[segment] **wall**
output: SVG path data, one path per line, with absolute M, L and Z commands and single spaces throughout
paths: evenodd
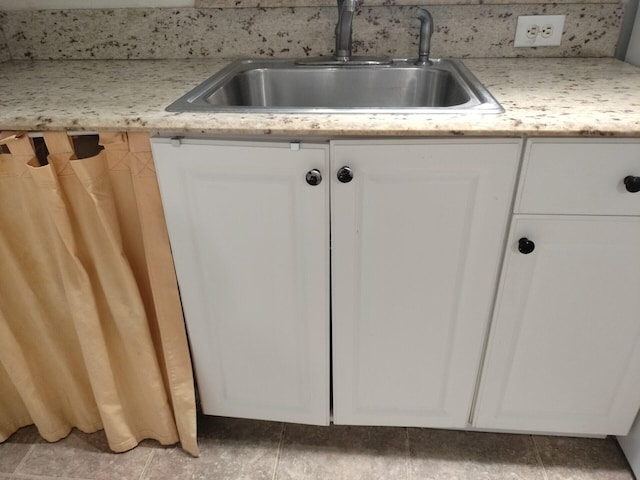
M 629 46 L 626 55 L 626 61 L 635 65 L 640 66 L 640 8 L 638 8 L 635 18 L 635 22 L 630 38 Z M 640 462 L 640 453 L 639 455 L 638 462 Z M 640 434 L 639 432 L 638 437 L 640 440 Z M 637 428 L 640 433 L 640 427 Z
M 162 58 L 276 56 L 281 57 L 326 55 L 332 53 L 337 10 L 333 0 L 195 0 L 196 5 L 206 6 L 235 4 L 237 8 L 147 8 L 60 10 L 13 10 L 4 12 L 3 28 L 13 59 L 55 59 Z M 574 3 L 570 0 L 562 0 L 551 4 L 514 3 L 510 0 L 508 4 L 479 4 L 480 0 L 438 0 L 443 4 L 429 6 L 437 25 L 432 44 L 432 55 L 458 57 L 577 56 L 592 57 L 613 56 L 625 7 L 619 3 Z M 416 0 L 364 0 L 354 20 L 354 53 L 370 55 L 416 56 L 420 21 L 413 18 L 414 7 L 399 4 Z M 513 40 L 517 16 L 532 14 L 568 14 L 561 47 L 529 48 L 513 48 Z M 264 8 L 266 4 L 279 5 L 302 3 L 332 6 L 276 7 Z

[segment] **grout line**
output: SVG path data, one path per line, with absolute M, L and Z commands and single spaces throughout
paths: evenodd
M 405 443 L 406 447 L 407 465 L 407 479 L 412 480 L 412 463 L 410 445 L 409 428 L 405 426 L 405 434 L 406 438 Z
M 535 453 L 538 463 L 542 468 L 542 469 L 544 480 L 549 480 L 549 478 L 543 461 L 542 460 L 540 452 L 536 441 L 533 435 L 529 435 L 530 438 L 533 444 Z
M 276 480 L 277 476 L 279 463 L 281 452 L 283 441 L 285 430 L 285 424 L 283 421 L 280 435 L 279 442 L 275 460 L 274 465 L 273 471 L 272 480 Z
M 15 468 L 13 472 L 13 474 L 14 474 L 18 473 L 19 469 L 23 466 L 31 455 L 36 445 L 32 444 L 21 460 Z
M 139 477 L 139 480 L 143 480 L 152 461 L 155 456 L 156 449 L 152 449 L 150 453 L 149 454 L 141 473 Z

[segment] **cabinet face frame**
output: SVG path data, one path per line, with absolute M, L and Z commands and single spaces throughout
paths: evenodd
M 194 363 L 204 413 L 217 415 L 324 425 L 329 423 L 330 380 L 329 309 L 329 218 L 328 145 L 302 145 L 279 142 L 244 142 L 182 139 L 178 147 L 172 146 L 169 139 L 154 139 L 153 144 L 160 185 L 183 302 Z M 308 185 L 304 176 L 313 168 L 325 175 L 325 181 L 315 186 Z
M 491 311 L 514 190 L 521 149 L 520 139 L 444 139 L 440 140 L 332 141 L 332 268 L 334 421 L 339 424 L 390 425 L 455 428 L 467 428 Z M 352 167 L 355 179 L 346 185 L 337 181 L 336 173 L 344 164 Z M 387 290 L 406 300 L 397 307 L 399 318 L 385 305 Z M 391 265 L 384 265 L 388 256 L 407 269 L 406 279 Z M 425 272 L 413 266 L 431 262 L 431 271 Z M 421 296 L 432 298 L 433 306 L 416 301 Z M 385 269 L 392 272 L 389 282 L 383 278 Z M 397 232 L 405 236 L 394 243 L 393 235 Z M 414 334 L 396 331 L 402 326 L 411 330 Z M 402 215 L 411 217 L 416 222 L 404 221 Z M 433 296 L 442 284 L 445 291 Z M 393 324 L 385 325 L 385 317 Z

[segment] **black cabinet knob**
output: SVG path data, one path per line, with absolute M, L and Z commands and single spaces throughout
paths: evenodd
M 342 183 L 349 183 L 353 178 L 353 173 L 352 169 L 348 166 L 343 166 L 338 170 L 337 175 L 337 179 Z
M 519 239 L 518 244 L 518 250 L 523 254 L 529 254 L 534 251 L 535 247 L 535 243 L 527 238 L 525 237 L 524 237 Z
M 628 176 L 624 178 L 624 183 L 625 187 L 628 192 L 635 193 L 640 192 L 640 177 L 636 176 Z
M 306 173 L 306 180 L 309 185 L 315 186 L 321 183 L 322 179 L 321 173 L 318 169 L 313 169 Z

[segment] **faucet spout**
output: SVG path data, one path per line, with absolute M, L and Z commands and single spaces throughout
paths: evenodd
M 358 4 L 358 0 L 337 0 L 339 12 L 338 21 L 336 27 L 336 39 L 335 58 L 339 61 L 349 61 L 352 55 L 352 22 L 355 11 Z
M 431 36 L 433 35 L 433 18 L 430 12 L 423 8 L 418 7 L 415 12 L 416 14 L 416 18 L 420 19 L 421 23 L 418 60 L 414 63 L 417 65 L 432 65 L 430 58 L 429 60 L 430 54 Z

